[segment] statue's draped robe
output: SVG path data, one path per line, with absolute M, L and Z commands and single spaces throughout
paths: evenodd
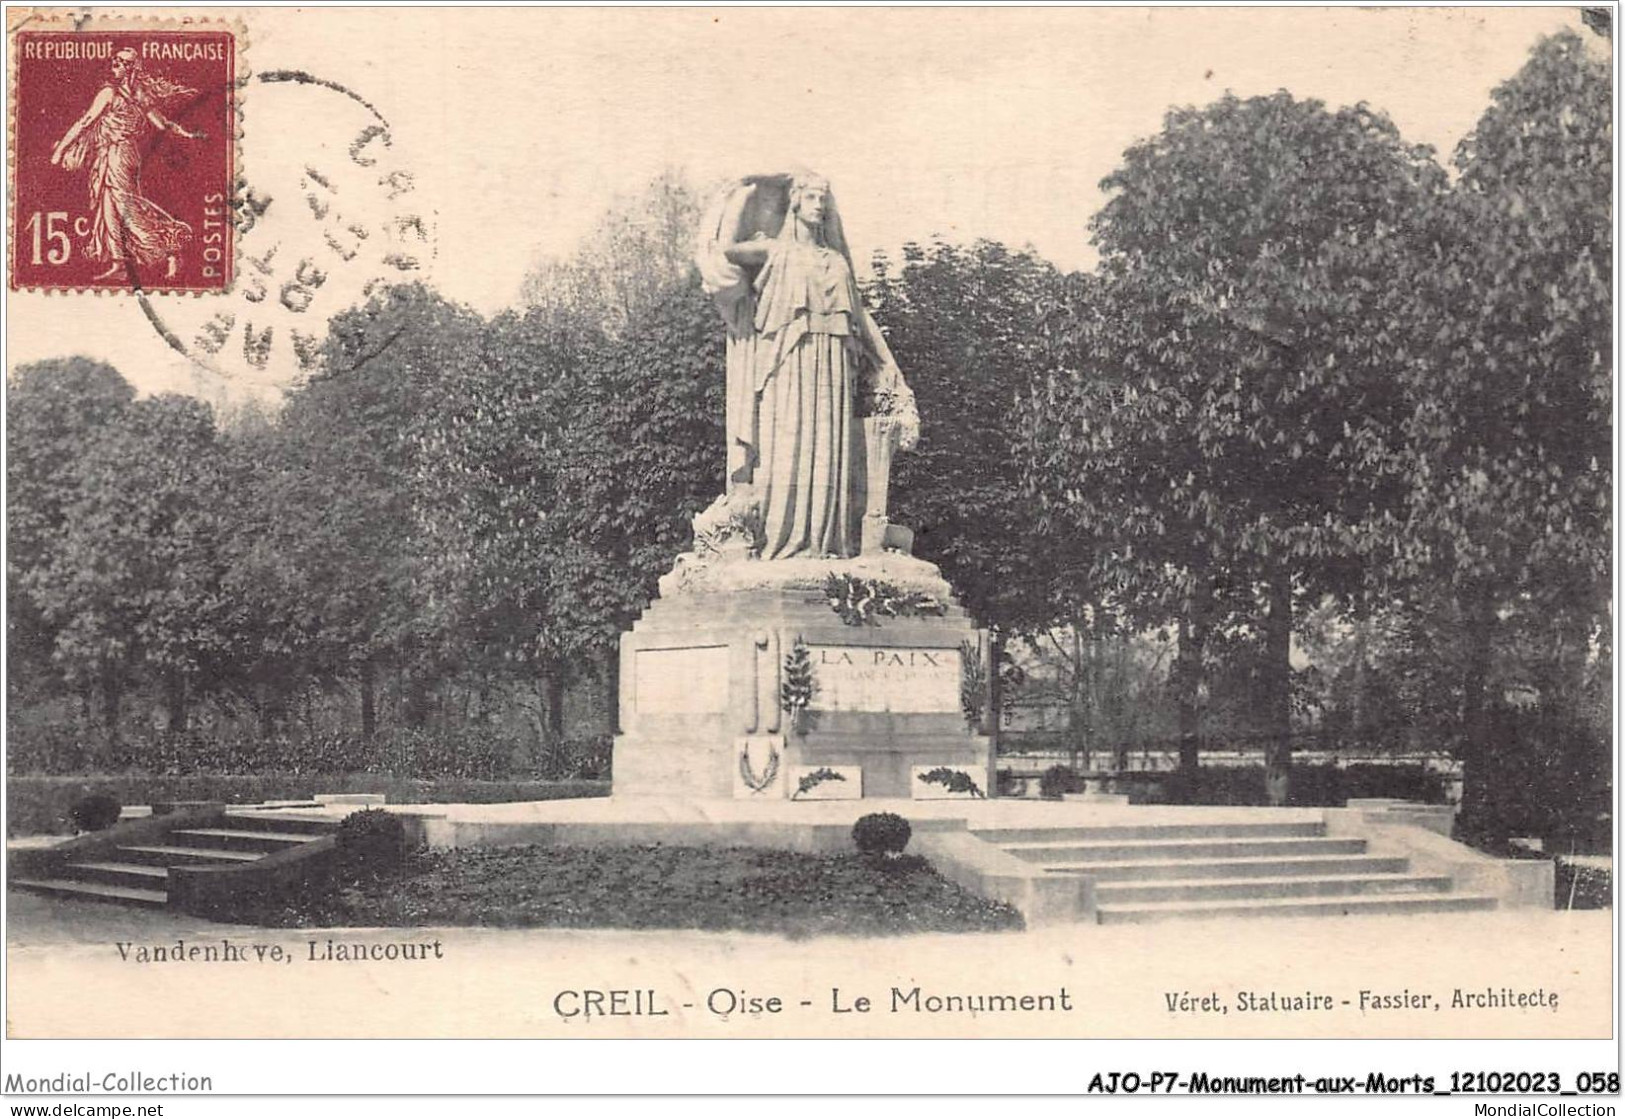
M 834 197 L 829 196 L 818 240 L 787 211 L 788 176 L 779 185 L 765 179 L 717 200 L 705 221 L 697 260 L 704 285 L 727 325 L 727 483 L 730 500 L 746 493 L 760 512 L 765 532 L 762 559 L 860 554 L 870 479 L 860 399 L 883 387 L 895 398 L 908 392 L 885 347 L 862 328 L 862 306 Z M 744 241 L 766 246 L 767 260 L 757 269 L 735 263 L 729 256 L 730 247 Z M 898 430 L 918 432 L 910 395 Z
M 754 282 L 755 297 L 752 386 L 755 398 L 754 483 L 763 516 L 765 559 L 858 554 L 862 510 L 862 437 L 855 406 L 860 372 L 866 359 L 856 318 L 860 304 L 852 271 L 842 253 L 812 242 L 779 237 Z

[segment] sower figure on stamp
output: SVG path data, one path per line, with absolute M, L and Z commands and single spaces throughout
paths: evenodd
M 144 196 L 140 184 L 141 156 L 140 140 L 148 126 L 192 140 L 205 139 L 205 133 L 188 129 L 162 115 L 159 106 L 178 97 L 194 94 L 194 90 L 147 72 L 133 48 L 117 51 L 112 60 L 112 80 L 99 90 L 86 112 L 71 126 L 52 151 L 51 162 L 73 172 L 88 164 L 92 220 L 84 251 L 92 259 L 109 263 L 95 279 L 109 278 L 131 260 L 146 268 L 167 260 L 167 276 L 175 275 L 177 254 L 192 240 L 193 229 Z
M 861 302 L 839 216 L 826 180 L 810 174 L 747 177 L 717 205 L 702 231 L 701 274 L 727 325 L 727 502 L 735 511 L 753 506 L 762 527 L 761 558 L 847 557 L 878 552 L 887 544 L 886 494 L 892 450 L 913 448 L 919 435 L 914 400 L 880 331 Z

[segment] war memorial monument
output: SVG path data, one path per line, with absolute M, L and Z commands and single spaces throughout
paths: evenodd
M 841 218 L 827 181 L 804 172 L 751 176 L 726 193 L 705 217 L 698 248 L 701 277 L 726 329 L 726 489 L 694 519 L 694 545 L 660 581 L 658 596 L 621 640 L 620 705 L 622 728 L 614 747 L 615 796 L 772 799 L 979 797 L 992 789 L 991 739 L 981 732 L 986 700 L 985 642 L 936 566 L 911 556 L 912 531 L 887 519 L 887 488 L 893 455 L 914 448 L 920 426 L 912 393 L 859 293 Z

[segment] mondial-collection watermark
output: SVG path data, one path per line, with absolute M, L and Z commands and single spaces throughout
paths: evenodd
M 82 1073 L 60 1073 L 54 1076 L 27 1078 L 14 1073 L 4 1077 L 3 1092 L 10 1094 L 70 1095 L 104 1093 L 118 1094 L 197 1093 L 214 1092 L 212 1077 L 176 1072 L 154 1075 L 139 1071 L 97 1073 L 88 1071 Z

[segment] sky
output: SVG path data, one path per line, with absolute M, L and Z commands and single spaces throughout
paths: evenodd
M 341 198 L 352 216 L 380 231 L 404 216 L 421 219 L 424 274 L 446 294 L 487 315 L 515 305 L 524 275 L 540 261 L 569 254 L 610 203 L 671 168 L 703 187 L 749 172 L 808 166 L 830 177 L 857 261 L 912 240 L 989 238 L 1032 248 L 1065 269 L 1093 265 L 1086 224 L 1105 199 L 1098 186 L 1129 145 L 1156 132 L 1168 108 L 1283 90 L 1338 106 L 1363 101 L 1389 113 L 1405 137 L 1449 154 L 1542 35 L 1581 25 L 1575 7 L 1480 8 L 602 9 L 254 9 L 236 13 L 247 69 L 239 147 L 244 181 L 275 198 L 264 225 L 239 244 L 239 259 L 277 247 L 281 264 L 322 249 L 292 223 L 314 167 L 352 171 Z M 328 281 L 302 319 L 284 314 L 267 368 L 250 368 L 229 344 L 207 370 L 168 350 L 129 295 L 9 294 L 8 365 L 76 352 L 111 361 L 143 392 L 190 391 L 218 403 L 270 394 L 297 374 L 288 333 L 352 303 L 378 271 L 363 261 L 327 269 Z M 410 173 L 412 192 L 391 200 L 343 160 L 348 143 L 371 118 L 338 85 L 371 103 L 390 128 L 379 166 Z M 155 300 L 156 312 L 176 335 L 194 338 L 212 315 L 268 314 L 237 294 Z M 295 68 L 332 85 L 325 88 L 257 83 L 253 75 Z

